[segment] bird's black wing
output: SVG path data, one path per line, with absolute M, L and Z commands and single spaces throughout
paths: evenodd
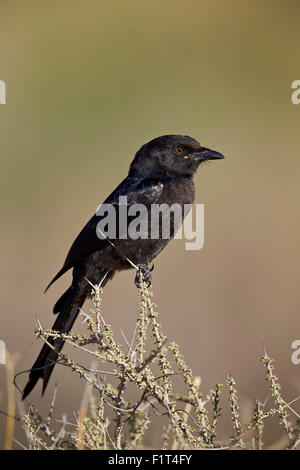
M 127 196 L 127 206 L 134 204 L 143 204 L 148 208 L 157 201 L 162 192 L 164 187 L 168 180 L 160 180 L 149 178 L 134 178 L 126 177 L 121 183 L 105 201 L 104 204 L 112 204 L 116 207 L 117 219 L 118 215 L 119 200 L 120 196 Z M 95 214 L 88 222 L 79 234 L 73 243 L 69 251 L 63 266 L 47 287 L 46 290 L 60 277 L 71 268 L 82 262 L 85 258 L 93 253 L 102 249 L 107 245 L 107 241 L 97 237 L 96 231 L 97 225 L 101 219 L 101 216 Z

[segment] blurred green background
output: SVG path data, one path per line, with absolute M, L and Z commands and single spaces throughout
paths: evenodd
M 253 406 L 255 397 L 264 401 L 268 393 L 260 360 L 264 346 L 274 359 L 287 402 L 300 394 L 300 367 L 291 363 L 291 342 L 300 338 L 299 319 L 299 179 L 300 173 L 299 140 L 300 107 L 291 103 L 291 82 L 299 78 L 300 4 L 297 0 L 246 0 L 86 1 L 55 1 L 51 2 L 0 0 L 0 78 L 7 84 L 7 104 L 0 107 L 1 171 L 1 312 L 0 335 L 10 352 L 20 352 L 17 370 L 30 368 L 41 346 L 34 338 L 33 330 L 37 315 L 44 326 L 50 327 L 53 321 L 52 306 L 69 282 L 69 275 L 64 276 L 45 296 L 42 291 L 62 264 L 72 241 L 97 207 L 126 174 L 133 155 L 143 143 L 161 134 L 174 133 L 187 134 L 199 139 L 201 143 L 225 154 L 226 160 L 201 167 L 196 177 L 196 202 L 205 204 L 205 248 L 199 252 L 185 251 L 183 241 L 173 241 L 156 261 L 153 285 L 164 329 L 170 339 L 176 340 L 195 374 L 202 377 L 202 389 L 205 393 L 217 382 L 224 382 L 225 371 L 232 373 L 237 381 L 244 411 Z M 118 332 L 121 328 L 130 336 L 135 323 L 137 298 L 133 272 L 121 273 L 104 290 L 104 316 Z M 75 376 L 58 366 L 46 395 L 41 399 L 39 386 L 31 398 L 45 414 L 48 409 L 55 381 L 59 382 L 57 415 L 73 413 L 80 405 L 82 385 Z M 6 410 L 6 386 L 4 366 L 0 366 L 0 409 Z M 159 444 L 159 434 L 147 437 L 149 446 Z M 226 434 L 230 426 L 224 416 L 220 437 Z M 273 443 L 278 439 L 276 426 L 267 437 Z M 0 426 L 3 432 L 6 420 L 0 415 Z M 23 375 L 18 384 L 26 383 Z

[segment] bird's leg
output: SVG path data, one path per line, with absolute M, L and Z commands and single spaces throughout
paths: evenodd
M 151 270 L 152 271 L 154 267 L 154 264 L 151 269 L 146 265 L 145 264 L 141 264 L 139 265 L 138 266 L 138 270 L 136 274 L 135 280 L 134 282 L 137 288 L 140 288 L 141 286 L 140 281 L 142 276 L 142 279 L 147 285 L 148 288 L 151 284 L 152 280 Z

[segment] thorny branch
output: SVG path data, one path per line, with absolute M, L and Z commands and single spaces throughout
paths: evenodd
M 263 440 L 264 426 L 267 418 L 278 415 L 286 440 L 286 448 L 295 449 L 300 443 L 300 419 L 294 424 L 289 420 L 288 411 L 294 412 L 290 405 L 283 400 L 278 379 L 275 375 L 271 359 L 265 354 L 262 360 L 266 370 L 266 375 L 274 400 L 274 407 L 265 412 L 265 404 L 256 401 L 250 423 L 244 424 L 240 422 L 238 396 L 235 380 L 229 375 L 226 382 L 232 419 L 233 434 L 227 443 L 216 441 L 218 423 L 222 411 L 220 405 L 222 385 L 218 384 L 204 398 L 199 390 L 201 381 L 199 377 L 194 377 L 176 343 L 169 343 L 158 320 L 157 306 L 152 301 L 153 293 L 141 279 L 138 300 L 138 315 L 132 338 L 129 342 L 122 331 L 122 335 L 125 345 L 118 342 L 110 325 L 105 322 L 102 310 L 102 292 L 101 285 L 92 285 L 92 308 L 89 314 L 82 312 L 86 333 L 82 335 L 73 333 L 66 334 L 44 329 L 38 321 L 35 334 L 52 348 L 48 338 L 61 338 L 93 359 L 105 364 L 106 372 L 95 366 L 88 368 L 71 359 L 68 355 L 60 351 L 57 362 L 65 366 L 78 375 L 89 387 L 88 400 L 84 409 L 79 410 L 75 423 L 70 423 L 65 416 L 55 424 L 53 419 L 57 387 L 54 393 L 48 416 L 43 420 L 36 408 L 27 401 L 27 410 L 21 418 L 26 434 L 29 449 L 122 449 L 143 448 L 145 434 L 156 415 L 165 416 L 167 423 L 162 434 L 162 448 L 185 449 L 215 448 L 222 449 L 260 449 L 264 447 Z M 182 377 L 185 393 L 175 393 L 174 377 Z M 107 383 L 109 377 L 113 383 Z M 136 390 L 132 394 L 132 385 Z M 136 399 L 129 398 L 135 394 Z M 130 385 L 131 392 L 127 393 Z

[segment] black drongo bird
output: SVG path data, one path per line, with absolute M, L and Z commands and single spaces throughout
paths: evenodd
M 151 262 L 167 244 L 169 240 L 161 237 L 154 239 L 150 237 L 135 239 L 121 237 L 123 228 L 118 225 L 118 235 L 112 242 L 107 239 L 100 239 L 97 235 L 96 231 L 99 220 L 99 215 L 95 214 L 85 226 L 73 243 L 62 268 L 50 283 L 48 287 L 69 269 L 73 268 L 73 279 L 71 285 L 55 304 L 53 311 L 58 316 L 51 329 L 65 333 L 69 332 L 85 300 L 91 291 L 91 287 L 89 283 L 105 285 L 114 275 L 116 271 L 133 268 L 128 259 L 138 267 L 146 280 L 150 282 L 151 276 L 148 266 Z M 194 139 L 188 136 L 174 135 L 165 135 L 157 138 L 142 146 L 135 156 L 130 166 L 128 175 L 106 200 L 105 204 L 112 204 L 118 212 L 120 207 L 119 200 L 120 196 L 127 196 L 127 209 L 134 204 L 142 204 L 149 210 L 153 204 L 166 204 L 171 205 L 178 204 L 182 207 L 193 203 L 195 195 L 193 177 L 199 165 L 204 161 L 224 158 L 222 154 L 203 147 Z M 40 377 L 43 381 L 43 394 L 46 387 L 60 351 L 64 343 L 62 339 L 49 340 L 54 349 L 45 344 L 31 370 L 28 382 L 23 392 L 23 400 L 32 390 Z M 169 237 L 174 237 L 174 229 Z

